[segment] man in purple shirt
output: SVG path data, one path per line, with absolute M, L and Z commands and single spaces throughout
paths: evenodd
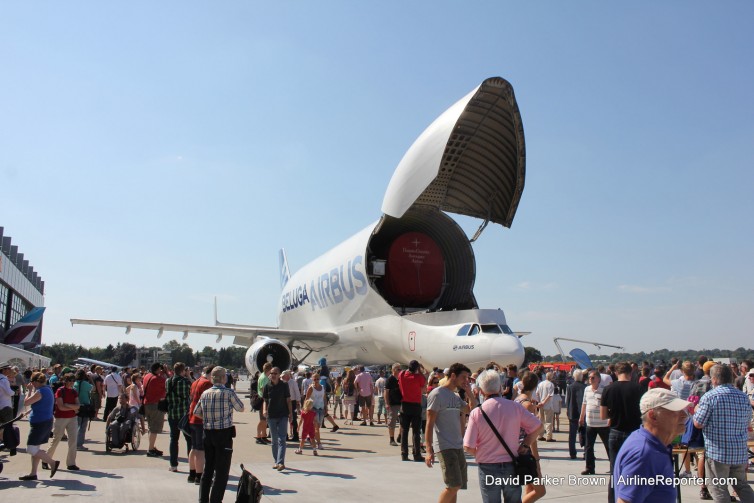
M 671 391 L 661 388 L 653 388 L 643 395 L 640 402 L 640 409 L 642 416 L 642 426 L 627 437 L 616 458 L 613 473 L 615 495 L 617 503 L 666 503 L 676 501 L 675 476 L 672 464 L 670 442 L 685 431 L 685 423 L 689 416 L 688 407 L 693 404 L 678 398 Z

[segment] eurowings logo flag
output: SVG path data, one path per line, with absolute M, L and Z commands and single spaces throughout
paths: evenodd
M 27 349 L 35 347 L 41 343 L 41 336 L 39 332 L 39 326 L 41 322 L 45 307 L 35 307 L 8 330 L 5 336 L 3 343 L 7 345 L 15 345 Z

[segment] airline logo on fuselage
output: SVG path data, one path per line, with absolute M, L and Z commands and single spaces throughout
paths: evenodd
M 284 292 L 282 296 L 282 313 L 287 312 L 309 304 L 312 310 L 323 309 L 331 305 L 336 305 L 346 300 L 351 300 L 357 295 L 365 295 L 368 290 L 365 268 L 363 262 L 363 256 L 357 256 L 352 259 L 317 276 L 309 282 L 305 282 L 296 287 Z

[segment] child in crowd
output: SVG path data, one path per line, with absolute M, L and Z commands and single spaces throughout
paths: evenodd
M 318 455 L 315 442 L 315 423 L 316 414 L 313 408 L 314 403 L 312 399 L 307 399 L 304 403 L 302 412 L 301 413 L 301 420 L 299 424 L 300 436 L 300 442 L 299 447 L 295 452 L 295 454 L 302 454 L 305 441 L 308 438 L 313 450 L 313 455 L 316 456 Z

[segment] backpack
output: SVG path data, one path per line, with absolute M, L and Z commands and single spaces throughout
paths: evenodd
M 242 475 L 241 476 L 238 483 L 236 499 L 236 503 L 260 503 L 263 493 L 263 487 L 259 479 L 250 472 L 244 468 L 243 464 L 241 464 Z
M 690 397 L 694 396 L 700 398 L 707 392 L 711 389 L 711 380 L 701 379 L 694 383 L 689 396 Z
M 250 386 L 250 390 L 249 394 L 250 402 L 252 410 L 257 411 L 262 410 L 263 399 L 258 393 L 258 383 L 259 379 L 256 377 L 251 379 Z

